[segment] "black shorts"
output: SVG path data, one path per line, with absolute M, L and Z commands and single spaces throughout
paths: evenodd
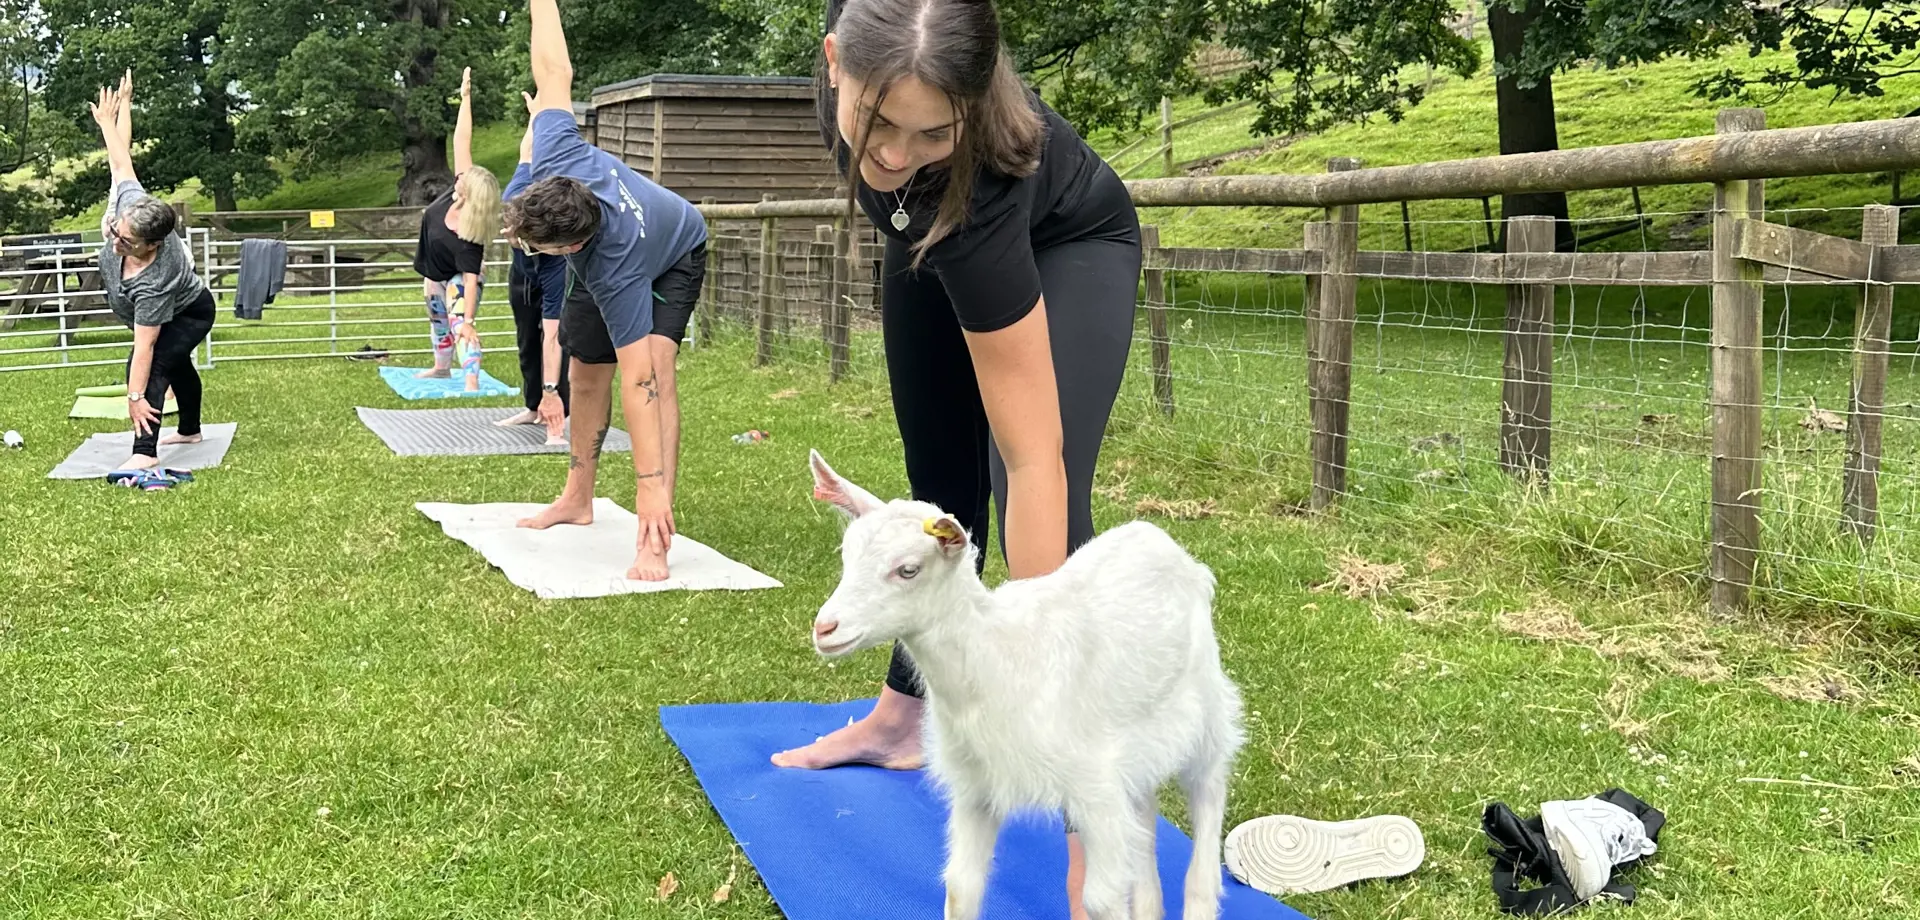
M 655 295 L 652 335 L 664 336 L 678 346 L 683 342 L 694 310 L 699 300 L 704 281 L 706 246 L 704 242 L 690 251 L 654 280 L 652 287 Z M 569 292 L 560 318 L 559 341 L 566 354 L 586 364 L 617 364 L 617 353 L 604 320 L 595 301 L 582 283 L 569 273 Z

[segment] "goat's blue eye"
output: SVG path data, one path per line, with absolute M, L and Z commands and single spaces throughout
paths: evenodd
M 895 570 L 895 574 L 903 579 L 910 579 L 916 576 L 920 572 L 920 567 L 916 564 L 908 563 L 900 566 Z

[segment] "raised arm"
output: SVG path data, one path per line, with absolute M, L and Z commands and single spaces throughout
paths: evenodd
M 533 161 L 533 145 L 534 141 L 533 124 L 533 116 L 537 111 L 534 98 L 523 91 L 522 95 L 528 110 L 528 121 L 521 140 L 519 159 L 519 163 L 530 165 Z
M 573 74 L 556 0 L 533 0 L 530 4 L 531 30 L 530 42 L 531 68 L 537 91 L 535 102 L 538 110 L 563 109 L 572 112 L 571 86 Z
M 117 188 L 121 182 L 137 179 L 131 156 L 131 69 L 124 73 L 118 89 L 101 88 L 96 101 L 89 104 L 90 111 L 101 131 L 108 158 L 111 176 L 110 188 Z
M 473 123 L 471 100 L 471 68 L 467 67 L 463 72 L 461 88 L 461 98 L 456 125 L 453 137 L 454 149 L 454 167 L 456 174 L 463 174 L 473 166 L 472 147 Z

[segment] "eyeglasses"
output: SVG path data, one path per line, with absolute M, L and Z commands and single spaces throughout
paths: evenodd
M 109 223 L 107 226 L 108 232 L 114 240 L 129 247 L 152 245 L 150 241 L 131 239 L 120 232 L 116 223 Z

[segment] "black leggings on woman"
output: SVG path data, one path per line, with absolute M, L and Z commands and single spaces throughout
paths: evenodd
M 216 316 L 215 300 L 210 290 L 204 290 L 199 298 L 162 326 L 153 347 L 145 393 L 147 404 L 164 413 L 166 394 L 171 387 L 179 409 L 177 433 L 186 437 L 201 432 L 202 382 L 194 365 L 193 351 L 211 332 Z M 135 434 L 133 454 L 156 458 L 160 426 L 156 423 L 145 435 Z M 130 381 L 132 356 L 130 351 L 126 366 Z
M 932 502 L 952 514 L 973 537 L 979 567 L 985 567 L 988 497 L 993 497 L 1001 552 L 1005 555 L 1006 468 L 991 434 L 966 339 L 939 278 L 930 267 L 912 274 L 907 246 L 889 238 L 883 263 L 882 322 L 894 407 L 904 447 L 906 468 L 913 499 Z M 1034 253 L 1041 281 L 1061 416 L 1067 487 L 1068 552 L 1072 552 L 1095 536 L 1091 510 L 1092 486 L 1098 454 L 1125 369 L 1133 331 L 1142 254 L 1136 223 L 1128 219 L 1112 236 L 1058 244 Z M 917 672 L 904 648 L 896 643 L 886 685 L 909 696 L 921 696 Z

